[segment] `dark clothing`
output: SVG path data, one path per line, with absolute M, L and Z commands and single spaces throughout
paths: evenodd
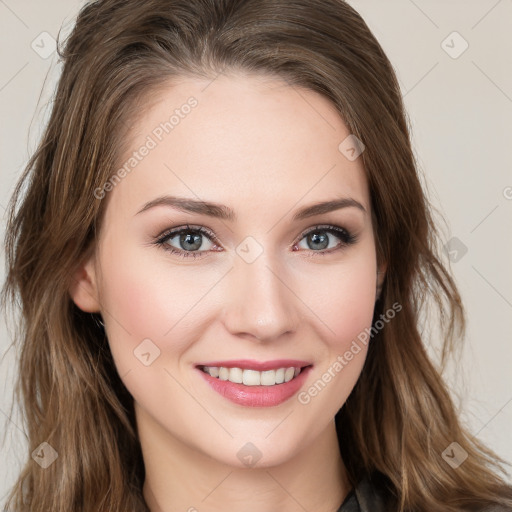
M 372 482 L 365 476 L 349 493 L 340 507 L 337 512 L 391 512 L 393 511 L 385 506 L 387 501 L 385 498 L 386 494 L 384 488 L 377 483 Z M 510 507 L 492 506 L 482 510 L 481 512 L 512 512 Z
M 379 491 L 377 487 L 371 484 L 367 478 L 363 478 L 356 487 L 351 490 L 337 512 L 389 512 L 384 509 L 384 500 L 382 491 Z

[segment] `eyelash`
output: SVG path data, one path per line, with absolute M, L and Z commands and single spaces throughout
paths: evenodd
M 181 258 L 194 258 L 203 257 L 204 253 L 208 253 L 210 251 L 183 251 L 167 244 L 167 241 L 182 233 L 198 233 L 204 235 L 213 243 L 217 242 L 215 235 L 209 230 L 200 226 L 195 227 L 186 224 L 186 226 L 174 229 L 168 230 L 160 235 L 155 239 L 154 244 L 171 253 Z M 297 243 L 299 243 L 303 238 L 312 233 L 317 232 L 325 232 L 333 234 L 342 240 L 336 248 L 326 249 L 319 251 L 312 251 L 312 256 L 324 256 L 345 248 L 357 242 L 357 237 L 345 229 L 337 226 L 329 225 L 318 225 L 302 233 Z

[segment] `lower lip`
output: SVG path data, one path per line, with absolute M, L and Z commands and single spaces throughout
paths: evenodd
M 313 366 L 308 366 L 303 369 L 299 375 L 286 383 L 270 386 L 249 386 L 222 380 L 211 376 L 200 369 L 196 369 L 214 390 L 232 402 L 241 405 L 251 407 L 269 407 L 276 406 L 286 401 L 299 391 Z

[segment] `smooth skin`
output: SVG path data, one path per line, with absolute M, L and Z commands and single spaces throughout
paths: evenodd
M 349 161 L 337 147 L 350 133 L 332 104 L 316 92 L 293 87 L 275 77 L 230 73 L 209 81 L 190 77 L 174 81 L 147 102 L 133 125 L 119 161 L 121 167 L 171 114 L 193 96 L 198 104 L 101 200 L 108 201 L 95 252 L 79 266 L 69 293 L 81 310 L 101 313 L 118 373 L 134 399 L 138 431 L 147 472 L 143 492 L 151 512 L 243 510 L 247 512 L 336 511 L 350 490 L 338 445 L 334 418 L 357 382 L 368 348 L 363 348 L 307 405 L 299 402 L 296 395 L 276 407 L 251 407 L 234 404 L 209 388 L 195 366 L 209 360 L 254 359 L 260 361 L 288 358 L 305 360 L 314 365 L 302 390 L 312 387 L 372 321 L 377 286 L 384 278 L 384 267 L 377 268 L 369 191 L 362 160 Z M 236 220 L 225 220 L 161 205 L 139 212 L 148 202 L 165 195 L 208 201 L 228 206 L 236 213 Z M 191 253 L 190 245 L 180 243 L 179 235 L 161 244 L 153 243 L 162 232 L 188 225 L 210 229 L 216 240 L 200 237 L 199 258 L 181 258 L 164 247 Z M 365 210 L 352 206 L 294 221 L 292 215 L 304 206 L 346 197 L 359 202 Z M 305 231 L 325 224 L 341 227 L 358 238 L 354 244 L 345 246 L 338 235 L 317 229 L 317 237 L 329 237 L 322 247 L 309 243 Z M 255 240 L 263 252 L 250 264 L 236 250 L 249 237 Z M 262 456 L 249 468 L 237 454 L 251 442 Z M 142 341 L 152 354 L 160 353 L 147 367 L 135 354 Z

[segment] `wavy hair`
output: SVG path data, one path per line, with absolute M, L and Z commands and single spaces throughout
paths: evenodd
M 43 471 L 29 457 L 9 496 L 8 509 L 17 512 L 149 511 L 142 495 L 144 466 L 135 424 L 133 400 L 116 371 L 105 334 L 94 322 L 94 316 L 77 309 L 68 292 L 74 270 L 95 246 L 106 203 L 93 194 L 113 174 L 126 132 L 147 96 L 183 76 L 214 78 L 227 69 L 277 77 L 292 86 L 313 90 L 330 100 L 353 135 L 364 143 L 363 161 L 370 190 L 378 262 L 388 262 L 386 279 L 375 309 L 374 321 L 397 301 L 403 310 L 372 339 L 362 373 L 350 397 L 335 418 L 343 461 L 353 484 L 366 475 L 377 474 L 388 492 L 388 510 L 419 512 L 472 510 L 497 503 L 512 505 L 512 492 L 504 478 L 503 460 L 470 435 L 458 418 L 456 409 L 438 368 L 428 357 L 420 328 L 421 312 L 433 304 L 438 312 L 444 362 L 464 336 L 465 314 L 456 285 L 439 257 L 439 237 L 411 146 L 408 122 L 395 72 L 379 43 L 359 14 L 343 0 L 97 0 L 84 6 L 70 35 L 58 49 L 63 66 L 46 128 L 16 187 L 10 203 L 6 239 L 7 276 L 2 292 L 3 304 L 20 310 L 16 340 L 20 349 L 16 395 L 22 404 L 30 453 L 46 440 L 58 453 L 58 460 Z M 455 440 L 468 454 L 467 460 L 454 471 L 440 455 Z

